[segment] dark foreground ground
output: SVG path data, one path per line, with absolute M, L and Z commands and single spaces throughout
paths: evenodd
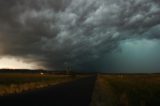
M 95 89 L 92 97 L 93 97 L 92 101 L 91 106 L 160 106 L 160 75 L 158 74 L 128 74 L 110 75 L 106 75 L 102 74 L 104 75 L 98 75 L 95 86 Z
M 96 78 L 96 76 L 92 76 L 90 77 L 84 78 L 74 81 L 68 83 L 60 84 L 55 86 L 51 86 L 47 88 L 37 90 L 23 93 L 24 94 L 19 94 L 2 97 L 0 97 L 0 104 L 3 106 L 13 105 L 18 106 L 89 106 L 91 101 L 92 93 L 93 91 Z

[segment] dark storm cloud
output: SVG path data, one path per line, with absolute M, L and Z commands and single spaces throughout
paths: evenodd
M 126 39 L 138 38 L 153 39 L 158 39 L 160 35 L 159 36 L 160 22 L 160 4 L 159 0 L 92 0 L 11 0 L 9 1 L 5 0 L 1 0 L 0 3 L 0 56 L 13 56 L 18 58 L 22 58 L 29 62 L 36 62 L 38 65 L 53 69 L 63 69 L 65 63 L 72 64 L 73 69 L 86 70 L 98 70 L 102 68 L 102 64 L 106 65 L 109 63 L 103 64 L 105 63 L 104 57 L 110 52 L 117 49 L 119 42 Z

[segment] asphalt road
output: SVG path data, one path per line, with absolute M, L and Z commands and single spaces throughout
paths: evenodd
M 89 106 L 91 101 L 91 97 L 93 92 L 94 84 L 95 84 L 96 76 L 89 76 L 91 77 L 84 78 L 74 81 L 62 84 L 56 85 L 57 86 L 52 86 L 45 88 L 33 91 L 26 92 L 21 94 L 12 95 L 4 97 L 0 97 L 0 105 L 5 106 L 11 105 L 20 106 Z

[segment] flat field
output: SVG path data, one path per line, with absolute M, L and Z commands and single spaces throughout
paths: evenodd
M 160 75 L 156 74 L 138 75 L 133 74 L 135 75 L 99 75 L 97 78 L 95 89 L 93 94 L 91 106 L 159 106 L 160 104 Z
M 44 75 L 40 74 L 36 73 L 37 74 L 20 74 L 7 73 L 3 74 L 0 74 L 0 96 L 6 95 L 8 94 L 19 93 L 30 90 L 35 89 L 46 87 L 52 85 L 53 85 L 64 82 L 69 81 L 76 79 L 76 77 L 73 78 L 72 76 L 68 75 L 60 75 L 46 74 L 42 74 Z

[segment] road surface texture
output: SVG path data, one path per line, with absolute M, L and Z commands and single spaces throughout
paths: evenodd
M 66 83 L 57 85 L 56 86 L 52 86 L 45 88 L 33 91 L 26 92 L 21 94 L 12 95 L 3 97 L 0 97 L 0 105 L 3 106 L 41 106 L 89 106 L 91 101 L 91 98 L 93 91 L 96 78 L 96 76 L 89 76 L 91 77 L 81 78 L 81 79 Z

